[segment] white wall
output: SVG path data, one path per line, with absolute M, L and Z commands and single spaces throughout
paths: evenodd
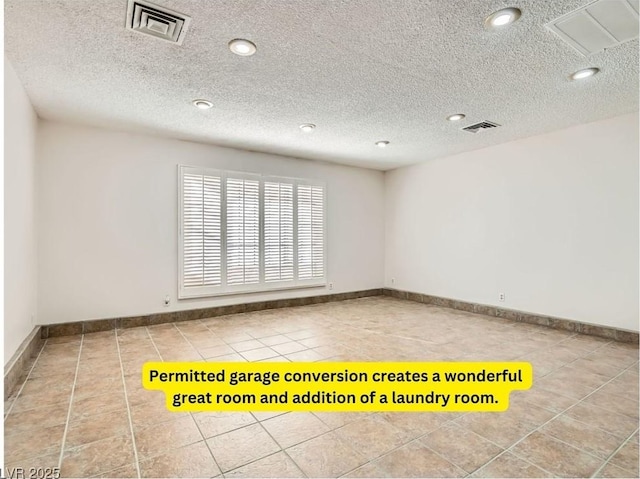
M 223 148 L 201 144 L 42 121 L 40 125 L 38 158 L 39 162 L 39 319 L 42 324 L 134 315 L 254 301 L 353 291 L 382 287 L 384 264 L 384 176 L 382 172 Z M 317 179 L 327 181 L 328 209 L 328 280 L 334 283 L 333 291 L 323 288 L 304 289 L 282 292 L 177 301 L 177 164 Z M 163 297 L 168 294 L 173 298 L 170 308 L 163 307 Z
M 386 178 L 386 253 L 385 286 L 399 289 L 555 316 L 638 331 L 638 197 L 638 115 L 631 114 L 470 152 L 388 172 Z M 506 302 L 498 302 L 498 292 L 506 293 Z
M 4 163 L 4 358 L 5 365 L 35 325 L 37 310 L 37 261 L 35 205 L 36 164 L 35 155 L 35 148 L 37 125 L 37 117 L 25 92 L 10 63 L 5 58 L 4 65 L 5 110 Z

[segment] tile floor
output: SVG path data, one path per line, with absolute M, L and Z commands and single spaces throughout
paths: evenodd
M 5 405 L 5 465 L 9 467 L 61 467 L 62 477 L 568 477 L 638 477 L 638 346 L 384 297 L 374 297 L 341 302 L 258 312 L 194 321 L 52 339 L 47 341 L 21 389 Z M 248 361 L 417 360 L 517 360 L 531 361 L 535 370 L 532 390 L 513 392 L 510 409 L 504 413 L 171 413 L 164 409 L 163 393 L 141 388 L 140 366 L 147 360 Z

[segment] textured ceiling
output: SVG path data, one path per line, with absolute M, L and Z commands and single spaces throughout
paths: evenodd
M 381 169 L 389 169 L 638 110 L 638 39 L 585 59 L 544 28 L 545 23 L 591 0 L 531 0 L 503 1 L 435 0 L 214 0 L 157 0 L 153 2 L 193 17 L 182 45 L 176 45 L 124 29 L 127 0 L 5 0 L 5 50 L 40 117 L 212 143 L 226 146 Z M 497 32 L 484 29 L 486 15 L 506 6 L 517 6 L 523 11 L 519 22 Z M 258 45 L 258 52 L 250 58 L 231 54 L 226 44 L 233 38 L 248 38 Z M 602 73 L 582 82 L 569 82 L 566 75 L 587 66 L 598 66 Z M 485 119 L 504 126 L 472 134 L 459 128 Z M 197 110 L 189 103 L 196 98 L 210 99 L 215 106 L 208 111 Z M 468 116 L 460 122 L 447 122 L 444 117 L 460 111 Z M 316 123 L 316 130 L 306 135 L 298 128 L 301 123 Z M 392 142 L 385 150 L 374 146 L 378 139 Z

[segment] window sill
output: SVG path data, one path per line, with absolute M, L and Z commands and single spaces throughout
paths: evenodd
M 223 296 L 234 296 L 246 294 L 273 293 L 274 292 L 302 289 L 322 288 L 327 286 L 326 279 L 320 282 L 307 283 L 288 286 L 284 286 L 280 285 L 271 287 L 262 287 L 254 289 L 241 289 L 213 292 L 191 292 L 180 291 L 178 295 L 178 300 L 182 300 L 200 298 L 213 298 Z

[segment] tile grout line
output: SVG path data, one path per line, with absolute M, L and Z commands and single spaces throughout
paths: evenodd
M 607 457 L 604 462 L 591 476 L 592 478 L 597 476 L 610 462 L 611 459 L 624 447 L 628 444 L 636 433 L 638 433 L 639 428 L 635 428 L 637 429 L 629 435 L 626 440 Z M 627 470 L 620 466 L 616 466 L 624 470 Z
M 126 408 L 127 408 L 127 413 L 130 430 L 136 468 L 138 478 L 141 478 L 138 453 L 136 444 L 135 437 L 132 420 L 126 384 L 123 363 L 119 344 L 118 335 L 118 329 L 114 329 L 114 336 L 116 343 L 120 365 L 121 377 L 124 391 Z
M 214 463 L 220 472 L 220 476 L 224 477 L 224 474 L 214 455 L 212 450 L 203 434 L 201 429 L 192 412 L 188 412 L 205 445 L 209 451 Z M 206 362 L 206 360 L 202 355 L 197 348 L 194 347 L 191 343 L 184 335 L 174 322 L 173 325 L 179 332 L 185 340 L 198 354 L 202 359 L 202 360 Z M 164 362 L 164 360 L 151 335 L 147 327 L 145 327 L 152 343 L 161 360 Z
M 620 375 L 634 365 L 631 365 L 624 369 L 617 375 L 601 385 L 599 388 L 593 391 L 588 395 L 578 401 L 556 415 L 514 443 L 507 448 L 503 447 L 489 439 L 483 437 L 481 438 L 485 439 L 503 450 L 499 453 L 487 462 L 483 464 L 465 476 L 468 477 L 472 474 L 491 463 L 521 441 L 537 430 L 556 418 L 557 417 L 581 402 L 599 389 L 615 379 Z M 455 422 L 458 418 L 447 421 L 433 430 L 419 436 L 406 443 L 401 445 L 386 452 L 349 471 L 346 472 L 343 476 L 353 471 L 377 460 L 409 444 L 419 441 L 426 436 L 446 425 L 448 423 L 458 424 Z M 547 471 L 542 467 L 533 463 L 526 459 L 522 458 L 516 454 L 515 455 L 520 459 L 546 472 L 553 476 L 549 471 Z M 590 354 L 611 343 L 611 341 L 608 341 L 588 353 Z M 449 462 L 453 463 L 449 460 L 434 450 L 425 445 L 428 449 Z M 558 342 L 560 343 L 573 337 L 578 333 L 573 335 Z M 554 372 L 564 367 L 564 365 L 552 371 Z M 465 413 L 460 416 L 461 418 L 470 413 Z M 456 464 L 453 464 L 463 470 L 465 470 Z M 580 358 L 570 361 L 572 362 Z M 577 446 L 571 446 L 575 448 Z M 578 448 L 579 450 L 583 450 Z
M 573 338 L 580 333 L 575 333 L 563 339 L 562 339 L 553 345 L 546 347 L 540 349 L 535 351 L 536 353 L 550 349 L 568 340 Z M 543 377 L 547 376 L 558 371 L 567 365 L 583 357 L 581 356 L 552 370 Z M 588 352 L 590 354 L 595 351 L 611 343 L 611 341 L 606 342 L 606 343 L 599 346 L 595 349 Z M 523 355 L 519 356 L 510 361 L 522 360 L 523 356 L 530 353 L 523 353 Z M 505 448 L 494 442 L 490 440 L 488 441 L 492 443 L 504 450 Z M 471 412 L 467 412 L 461 414 L 460 418 L 472 413 Z M 456 422 L 459 418 L 457 418 L 450 421 L 451 422 Z M 555 412 L 554 410 L 549 412 Z M 419 437 L 425 437 L 423 435 Z M 568 399 L 573 399 L 572 397 Z M 547 409 L 543 407 L 539 406 L 545 409 Z
M 5 421 L 13 409 L 16 402 L 22 392 L 28 381 L 48 341 L 46 338 L 37 356 L 26 377 L 14 399 L 4 417 Z
M 606 385 L 616 379 L 636 364 L 635 362 L 621 371 L 615 376 L 611 378 L 590 393 L 568 407 L 558 413 L 547 421 L 528 433 L 517 441 L 506 448 L 499 454 L 483 465 L 476 469 L 473 473 L 488 465 L 501 456 L 512 449 L 516 445 L 538 430 L 579 404 Z M 609 340 L 593 350 L 588 352 L 589 355 L 612 343 L 613 341 Z M 571 364 L 581 358 L 581 356 L 553 370 L 549 374 L 558 371 L 567 365 Z M 554 437 L 555 439 L 590 455 L 592 455 L 586 451 L 573 445 L 569 444 Z M 510 452 L 515 455 L 515 456 L 528 462 L 531 462 L 516 453 Z M 567 338 L 559 342 L 560 343 L 571 338 Z M 538 465 L 531 463 L 537 467 L 542 468 Z M 580 420 L 581 424 L 587 424 L 581 421 Z M 578 333 L 570 337 L 575 337 Z
M 517 458 L 524 459 L 519 455 L 511 450 L 512 449 L 534 433 L 539 431 L 540 429 L 578 405 L 605 386 L 620 376 L 636 364 L 635 362 L 623 370 L 615 376 L 598 387 L 575 403 L 561 411 L 554 416 L 531 431 L 517 441 L 512 444 L 502 452 L 486 463 L 475 470 L 473 473 L 490 464 L 503 455 L 508 452 L 513 453 Z M 590 453 L 574 445 L 568 444 L 572 447 L 591 456 L 598 460 L 603 460 Z M 566 442 L 553 438 L 566 444 Z M 537 464 L 536 466 L 540 468 Z
M 61 469 L 64 456 L 65 448 L 66 437 L 68 432 L 71 415 L 73 404 L 74 395 L 76 387 L 81 355 L 84 341 L 84 333 L 81 338 L 76 367 L 73 384 L 70 396 L 66 422 L 65 425 L 61 446 L 61 450 L 58 463 L 58 470 Z
M 286 451 L 266 429 L 258 419 L 250 411 L 249 413 L 256 419 L 257 423 L 269 436 L 280 449 L 272 454 L 277 454 L 279 452 L 283 452 L 296 466 L 304 476 L 304 477 L 308 477 L 301 468 L 289 455 Z M 219 466 L 209 446 L 209 445 L 201 431 L 194 417 L 194 422 L 200 433 L 205 443 L 209 449 L 214 460 L 220 471 L 224 477 L 225 472 Z M 198 349 L 194 347 L 192 343 L 188 340 L 181 330 L 179 329 L 175 323 L 173 323 L 176 328 L 182 336 L 188 343 L 200 356 L 202 360 L 206 362 L 206 360 L 200 353 Z M 269 457 L 271 454 L 270 455 L 259 458 L 254 461 L 249 462 L 238 467 L 243 467 L 246 465 L 264 458 L 265 457 Z M 193 419 L 193 413 L 189 413 L 192 415 Z M 240 354 L 242 357 L 242 353 L 237 353 Z M 235 430 L 240 429 L 239 427 Z M 250 360 L 246 362 L 251 362 Z M 246 427 L 245 425 L 241 427 Z

